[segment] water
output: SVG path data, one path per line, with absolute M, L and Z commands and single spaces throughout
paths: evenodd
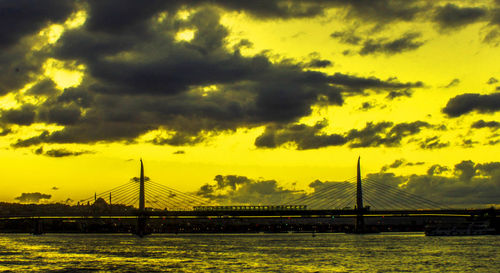
M 0 234 L 0 272 L 198 272 L 370 272 L 498 272 L 500 265 L 500 236 L 454 237 L 427 237 L 420 233 L 389 233 L 372 235 L 318 234 L 315 238 L 308 234 L 249 234 L 165 235 L 153 235 L 143 238 L 125 234 L 46 234 L 39 237 L 25 234 Z

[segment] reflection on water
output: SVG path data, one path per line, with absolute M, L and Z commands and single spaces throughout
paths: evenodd
M 46 271 L 51 272 L 136 272 L 140 271 L 159 272 L 163 271 L 194 272 L 219 271 L 234 272 L 248 271 L 255 272 L 352 272 L 365 271 L 378 272 L 403 271 L 408 272 L 429 271 L 478 272 L 496 272 L 500 266 L 498 250 L 500 246 L 500 236 L 454 237 L 426 237 L 421 233 L 391 233 L 371 235 L 320 234 L 314 237 L 309 234 L 253 234 L 161 235 L 152 235 L 144 238 L 140 238 L 125 234 L 46 234 L 42 236 L 35 236 L 24 234 L 0 234 L 0 272 Z

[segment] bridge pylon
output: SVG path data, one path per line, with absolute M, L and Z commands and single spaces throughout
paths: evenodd
M 145 205 L 145 184 L 144 171 L 144 167 L 142 159 L 140 159 L 141 166 L 140 169 L 139 193 L 139 206 L 137 222 L 136 230 L 135 234 L 139 236 L 140 237 L 142 237 L 148 234 L 146 230 L 147 224 L 148 215 L 146 214 Z
M 363 203 L 362 188 L 362 184 L 360 166 L 360 157 L 358 157 L 357 168 L 357 179 L 356 200 L 356 222 L 355 226 L 354 233 L 358 233 L 358 234 L 366 232 L 364 222 L 364 214 L 363 216 L 364 208 Z

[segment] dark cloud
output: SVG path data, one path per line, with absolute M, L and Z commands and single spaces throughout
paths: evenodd
M 494 121 L 490 121 L 478 120 L 471 125 L 471 128 L 478 129 L 485 128 L 489 128 L 494 131 L 500 128 L 500 122 Z
M 35 192 L 31 193 L 23 193 L 19 196 L 14 199 L 17 200 L 22 203 L 37 203 L 42 200 L 45 199 L 50 199 L 52 195 L 48 194 L 44 194 L 39 192 Z
M 427 174 L 430 176 L 434 175 L 438 175 L 450 170 L 448 167 L 437 164 L 434 164 L 427 170 Z
M 480 142 L 476 141 L 475 141 L 471 139 L 463 139 L 461 145 L 462 147 L 466 148 L 470 148 L 474 147 L 474 144 L 478 144 Z
M 406 162 L 405 165 L 410 166 L 414 166 L 423 165 L 426 163 L 424 162 L 418 161 L 420 162 Z
M 378 92 L 383 91 L 398 91 L 410 89 L 412 88 L 423 87 L 423 83 L 419 81 L 413 82 L 402 83 L 398 81 L 394 78 L 390 78 L 385 81 L 375 77 L 371 77 L 367 78 L 350 75 L 337 72 L 333 75 L 329 77 L 330 82 L 335 85 L 345 88 L 345 92 L 350 92 L 361 93 L 367 90 L 373 90 Z
M 432 126 L 429 123 L 421 121 L 416 121 L 409 123 L 400 123 L 395 125 L 391 122 L 381 122 L 375 124 L 371 122 L 366 123 L 366 127 L 360 130 L 353 129 L 348 132 L 346 138 L 350 141 L 349 146 L 353 148 L 385 146 L 390 147 L 399 146 L 403 138 L 413 135 L 418 134 L 422 128 L 428 128 Z
M 167 136 L 161 135 L 151 142 L 162 145 L 191 145 L 204 140 L 207 135 L 243 127 L 254 127 L 274 123 L 285 124 L 311 114 L 311 105 L 318 104 L 342 105 L 341 87 L 331 85 L 328 74 L 315 71 L 304 71 L 302 65 L 288 62 L 274 63 L 264 54 L 246 57 L 239 54 L 238 49 L 232 52 L 225 49 L 225 39 L 228 33 L 227 29 L 219 23 L 219 11 L 209 8 L 199 8 L 185 21 L 181 22 L 169 17 L 161 25 L 154 21 L 146 21 L 150 31 L 146 38 L 135 32 L 125 32 L 113 24 L 102 29 L 93 24 L 102 20 L 91 16 L 85 28 L 65 31 L 52 52 L 60 59 L 77 60 L 87 66 L 88 73 L 79 87 L 67 89 L 62 93 L 48 100 L 37 109 L 38 121 L 65 125 L 61 130 L 50 133 L 44 132 L 32 138 L 20 140 L 15 146 L 21 147 L 43 143 L 92 143 L 102 141 L 130 141 L 151 130 L 160 129 L 167 131 Z M 188 26 L 197 29 L 193 40 L 177 42 L 174 38 L 176 32 Z M 218 90 L 208 93 L 201 92 L 207 86 L 216 86 Z M 326 65 L 325 60 L 318 59 L 315 65 Z M 102 7 L 97 8 L 106 10 L 107 4 Z M 110 16 L 110 20 L 120 19 Z M 389 88 L 397 88 L 389 84 Z
M 304 64 L 304 67 L 309 68 L 324 68 L 332 66 L 334 64 L 330 61 L 325 59 L 313 59 L 308 62 L 309 63 Z
M 331 146 L 341 146 L 347 144 L 352 148 L 385 146 L 390 147 L 400 146 L 403 139 L 409 136 L 417 134 L 424 128 L 429 128 L 433 127 L 429 123 L 421 121 L 406 123 L 393 124 L 392 122 L 384 122 L 376 123 L 368 122 L 363 130 L 354 129 L 342 134 L 329 134 L 321 132 L 328 124 L 325 119 L 312 126 L 302 124 L 280 125 L 268 126 L 265 130 L 255 141 L 255 146 L 261 148 L 275 148 L 283 145 L 290 144 L 298 150 L 314 149 Z
M 381 172 L 386 172 L 388 169 L 393 168 L 397 168 L 403 165 L 404 161 L 403 159 L 400 159 L 396 160 L 392 163 L 388 165 L 386 165 L 381 168 Z
M 500 43 L 499 39 L 500 37 L 500 30 L 496 27 L 492 29 L 484 36 L 483 42 L 490 44 L 494 46 L 498 46 Z M 500 11 L 499 13 L 499 18 L 500 16 Z
M 450 83 L 443 87 L 447 88 L 454 87 L 458 85 L 459 85 L 460 81 L 458 78 L 454 78 L 456 79 L 453 79 Z
M 430 137 L 426 138 L 419 143 L 420 148 L 423 149 L 438 149 L 447 147 L 451 144 L 448 142 L 441 142 L 438 136 L 433 136 L 435 137 Z
M 500 143 L 500 139 L 495 139 L 497 140 L 492 140 L 488 141 L 488 143 L 486 144 L 491 145 L 498 145 L 496 144 Z
M 395 91 L 391 91 L 387 94 L 386 98 L 390 100 L 393 100 L 400 97 L 411 97 L 413 93 L 410 89 L 405 89 L 407 90 Z
M 50 157 L 60 157 L 79 156 L 85 154 L 89 154 L 94 152 L 88 151 L 79 151 L 77 152 L 68 150 L 63 148 L 61 149 L 51 149 L 47 151 L 44 151 L 43 146 L 42 146 L 33 151 L 33 152 L 38 155 L 44 155 Z
M 0 134 L 0 136 L 5 136 L 11 133 L 13 133 L 13 131 L 9 128 L 0 128 L 1 129 Z
M 392 127 L 393 123 L 391 122 L 383 122 L 377 123 L 367 122 L 365 128 L 360 130 L 356 129 L 350 130 L 348 134 L 348 139 L 354 141 L 350 145 L 350 147 L 359 147 L 380 146 L 386 142 L 385 138 L 382 134 L 386 132 L 388 128 Z
M 35 110 L 35 106 L 30 104 L 24 104 L 18 109 L 3 110 L 0 112 L 1 114 L 1 120 L 6 123 L 12 124 L 23 125 L 29 125 L 33 123 L 34 123 L 36 114 Z
M 365 39 L 360 36 L 353 30 L 347 30 L 345 31 L 338 31 L 331 34 L 330 37 L 337 39 L 341 42 L 347 44 L 361 47 L 358 52 L 360 55 L 379 54 L 393 55 L 409 51 L 416 50 L 426 42 L 419 40 L 421 33 L 415 32 L 404 33 L 401 37 L 395 38 L 389 38 L 385 37 L 379 38 L 367 38 Z
M 34 154 L 38 155 L 42 155 L 43 153 L 43 146 L 40 146 L 40 147 L 36 149 L 32 152 L 34 152 Z
M 45 152 L 44 155 L 50 157 L 62 157 L 79 156 L 85 154 L 93 153 L 90 151 L 72 151 L 62 148 L 64 149 L 52 149 Z
M 42 3 L 35 4 L 29 0 L 15 0 L 17 1 L 2 0 L 0 3 L 0 48 L 8 47 L 18 42 L 24 36 L 37 33 L 42 28 L 52 23 L 62 23 L 75 9 L 75 1 L 69 1 L 47 0 Z
M 225 176 L 221 175 L 217 175 L 214 179 L 215 183 L 208 183 L 200 187 L 196 194 L 213 201 L 225 204 L 234 204 L 245 205 L 252 204 L 265 205 L 282 204 L 282 200 L 289 199 L 293 199 L 297 194 L 293 191 L 285 189 L 279 185 L 275 180 L 255 180 L 244 176 L 230 175 Z
M 29 95 L 39 96 L 43 95 L 48 96 L 57 94 L 56 85 L 51 79 L 45 79 L 37 83 L 26 91 L 26 94 Z
M 397 168 L 401 166 L 404 162 L 403 160 L 396 160 L 391 164 L 388 166 L 391 168 Z
M 306 64 L 290 61 L 274 62 L 264 53 L 253 56 L 242 56 L 238 48 L 250 45 L 249 41 L 242 41 L 232 50 L 227 48 L 228 29 L 220 23 L 221 10 L 240 11 L 262 19 L 322 16 L 326 8 L 341 8 L 346 10 L 349 18 L 362 17 L 372 22 L 379 21 L 383 23 L 400 20 L 409 20 L 423 8 L 416 2 L 393 3 L 389 1 L 356 3 L 349 1 L 260 1 L 244 3 L 229 1 L 178 1 L 150 1 L 142 3 L 130 1 L 90 1 L 84 5 L 88 14 L 85 24 L 79 28 L 66 30 L 57 42 L 36 54 L 28 54 L 30 47 L 19 42 L 0 53 L 0 88 L 0 94 L 14 90 L 33 80 L 40 74 L 41 66 L 48 56 L 87 67 L 81 86 L 58 91 L 50 80 L 41 80 L 25 94 L 48 97 L 46 101 L 35 106 L 2 111 L 2 122 L 7 125 L 12 124 L 29 125 L 35 122 L 60 125 L 61 130 L 41 133 L 34 137 L 18 140 L 13 147 L 25 147 L 47 143 L 89 143 L 119 141 L 128 143 L 150 131 L 159 129 L 166 132 L 150 141 L 159 145 L 193 145 L 221 132 L 261 126 L 284 128 L 311 114 L 311 107 L 315 105 L 343 105 L 343 94 L 373 92 L 386 92 L 392 97 L 411 94 L 411 89 L 424 86 L 421 82 L 400 82 L 393 78 L 382 80 L 375 77 L 368 78 L 339 73 L 332 75 L 316 71 L 307 71 L 305 66 L 318 68 L 332 65 L 330 61 L 317 57 Z M 302 140 L 298 146 L 306 149 L 344 142 L 342 135 L 313 133 L 314 141 Z M 63 22 L 75 9 L 73 4 L 66 4 L 65 12 L 50 11 L 61 15 L 49 15 L 42 23 Z M 176 41 L 176 34 L 183 29 L 195 29 L 194 36 L 191 41 Z M 179 20 L 174 14 L 181 8 L 193 9 L 187 20 Z M 291 138 L 292 143 L 299 140 L 290 133 L 282 134 L 278 139 Z M 160 22 L 156 16 L 166 10 L 168 15 Z M 204 93 L 206 86 L 216 86 L 216 91 Z M 21 33 L 35 33 L 30 30 Z M 377 12 L 386 13 L 384 17 Z
M 420 33 L 413 32 L 404 34 L 401 38 L 390 40 L 386 38 L 374 39 L 368 39 L 364 41 L 362 47 L 359 52 L 360 55 L 376 54 L 381 53 L 388 55 L 392 55 L 418 49 L 420 47 L 424 44 L 424 42 L 416 40 L 421 37 Z
M 378 1 L 362 0 L 353 1 L 349 0 L 322 0 L 316 1 L 294 0 L 284 0 L 268 1 L 264 0 L 254 1 L 240 1 L 224 0 L 215 2 L 221 7 L 230 10 L 242 11 L 261 19 L 283 18 L 281 19 L 312 17 L 325 14 L 326 9 L 331 8 L 339 8 L 347 10 L 346 18 L 353 20 L 363 20 L 382 25 L 398 21 L 413 21 L 418 14 L 427 10 L 429 7 L 420 1 L 416 0 L 399 1 L 383 0 Z
M 24 42 L 9 47 L 9 48 L 0 50 L 0 95 L 4 95 L 10 92 L 12 92 L 24 87 L 28 83 L 36 80 L 42 71 L 42 67 L 45 57 L 46 52 L 42 51 L 32 51 L 31 46 L 28 42 Z
M 473 176 L 475 176 L 476 171 L 474 167 L 474 163 L 470 160 L 465 161 L 465 160 L 455 165 L 455 171 L 456 173 L 462 181 L 470 181 Z
M 347 141 L 344 136 L 337 134 L 329 134 L 321 133 L 321 130 L 328 125 L 327 120 L 319 121 L 313 126 L 308 126 L 304 124 L 297 124 L 281 126 L 268 126 L 263 134 L 256 138 L 255 143 L 255 147 L 266 148 L 274 148 L 282 145 L 286 143 L 294 143 L 298 150 L 313 149 L 329 146 L 339 146 L 345 144 Z
M 441 29 L 452 29 L 462 27 L 467 25 L 473 23 L 477 22 L 482 19 L 487 15 L 487 10 L 479 7 L 460 7 L 453 4 L 448 3 L 447 5 L 437 8 L 436 12 L 434 16 L 434 21 L 439 25 Z
M 370 109 L 372 109 L 376 107 L 370 102 L 363 102 L 360 108 L 359 109 L 359 110 L 366 111 Z
M 449 117 L 457 117 L 463 115 L 472 111 L 477 111 L 481 113 L 490 113 L 495 112 L 500 110 L 500 93 L 487 94 L 483 95 L 475 93 L 465 93 L 454 97 L 449 100 L 446 106 L 442 111 Z
M 498 80 L 496 78 L 492 77 L 487 81 L 487 84 L 494 84 L 498 82 Z
M 414 166 L 426 164 L 423 162 L 408 162 L 404 159 L 398 159 L 393 162 L 393 163 L 386 165 L 381 168 L 381 172 L 385 172 L 390 169 L 395 169 L 400 167 L 409 166 Z
M 79 121 L 81 116 L 81 112 L 80 108 L 76 105 L 71 105 L 65 106 L 57 105 L 47 110 L 45 122 L 50 123 L 54 123 L 60 125 L 70 125 L 75 124 Z
M 344 31 L 338 31 L 334 32 L 329 36 L 336 39 L 345 44 L 355 45 L 359 45 L 363 40 L 363 38 L 357 35 L 354 30 L 348 30 Z
M 193 145 L 201 142 L 205 139 L 203 136 L 199 135 L 194 136 L 177 132 L 172 135 L 167 137 L 157 136 L 150 142 L 156 145 L 165 145 L 167 144 L 173 146 L 178 146 Z
M 496 162 L 477 164 L 468 160 L 456 164 L 453 170 L 452 176 L 442 176 L 441 174 L 450 170 L 446 166 L 434 165 L 429 169 L 427 174 L 423 175 L 414 174 L 406 176 L 396 176 L 390 173 L 367 174 L 369 179 L 381 182 L 390 181 L 391 184 L 399 185 L 400 188 L 408 192 L 440 203 L 448 206 L 461 207 L 483 207 L 498 204 L 498 198 L 500 191 L 500 163 Z
M 399 21 L 413 21 L 419 13 L 427 11 L 429 7 L 424 2 L 416 0 L 400 1 L 383 0 L 379 1 L 361 0 L 356 1 L 344 0 L 338 2 L 351 6 L 348 12 L 348 17 L 355 18 L 359 18 L 383 25 L 389 23 Z

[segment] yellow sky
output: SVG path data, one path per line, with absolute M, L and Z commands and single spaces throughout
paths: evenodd
M 449 141 L 451 146 L 439 149 L 420 149 L 416 142 L 393 147 L 350 148 L 346 145 L 307 150 L 296 150 L 292 144 L 270 149 L 257 148 L 254 144 L 255 139 L 264 132 L 265 126 L 227 131 L 192 146 L 153 145 L 138 138 L 138 143 L 104 142 L 85 144 L 43 144 L 36 146 L 15 149 L 10 146 L 17 140 L 39 135 L 43 130 L 55 131 L 63 127 L 38 123 L 27 126 L 13 126 L 14 133 L 0 138 L 3 190 L 0 193 L 0 200 L 11 201 L 23 192 L 40 192 L 52 194 L 52 201 L 71 199 L 78 200 L 127 182 L 130 178 L 139 174 L 139 158 L 143 158 L 147 175 L 155 181 L 183 191 L 196 191 L 202 184 L 212 181 L 216 174 L 237 174 L 252 178 L 274 179 L 286 187 L 306 188 L 313 180 L 344 180 L 354 176 L 356 159 L 361 156 L 363 173 L 378 172 L 380 168 L 402 158 L 409 162 L 425 162 L 424 165 L 403 167 L 393 171 L 402 174 L 422 174 L 433 164 L 452 166 L 463 160 L 478 162 L 497 161 L 500 150 L 498 145 L 477 145 L 471 149 L 459 145 L 467 137 L 483 143 L 491 135 L 487 128 L 471 132 L 470 125 L 477 120 L 499 120 L 500 113 L 488 114 L 474 113 L 451 119 L 440 112 L 451 98 L 463 93 L 491 94 L 496 86 L 485 83 L 492 77 L 500 77 L 498 47 L 482 42 L 487 27 L 484 22 L 474 23 L 454 31 L 443 33 L 431 22 L 396 22 L 373 34 L 373 37 L 395 37 L 417 29 L 422 35 L 420 39 L 425 42 L 419 49 L 391 55 L 382 54 L 370 55 L 348 54 L 343 56 L 342 51 L 354 48 L 330 37 L 331 33 L 352 28 L 355 24 L 340 16 L 340 11 L 332 9 L 323 16 L 311 18 L 260 20 L 243 12 L 224 12 L 220 21 L 229 31 L 226 48 L 230 48 L 243 38 L 249 40 L 254 46 L 240 50 L 244 56 L 252 56 L 269 49 L 268 56 L 274 55 L 275 61 L 289 58 L 297 62 L 307 62 L 313 52 L 322 59 L 330 60 L 334 65 L 317 70 L 327 74 L 341 73 L 363 77 L 374 77 L 385 80 L 395 76 L 400 83 L 422 81 L 425 87 L 414 89 L 412 97 L 401 97 L 388 102 L 386 93 L 369 91 L 367 96 L 345 96 L 343 106 L 314 107 L 312 116 L 303 117 L 299 122 L 311 125 L 326 118 L 329 124 L 322 132 L 342 134 L 352 129 L 363 129 L 367 122 L 390 121 L 394 123 L 425 121 L 434 125 L 446 125 L 448 129 L 444 132 L 424 128 L 418 137 L 431 137 L 438 134 L 443 142 Z M 17 94 L 22 94 L 38 81 L 49 78 L 54 81 L 59 92 L 66 88 L 78 87 L 88 70 L 84 63 L 59 60 L 53 57 L 45 59 L 42 73 Z M 81 28 L 85 21 L 85 12 L 81 11 L 62 24 L 53 24 L 39 31 L 37 40 L 43 40 L 33 47 L 33 52 L 55 44 L 65 31 Z M 41 103 L 45 98 L 25 96 L 21 99 L 14 93 L 5 94 L 0 100 L 2 109 L 15 109 L 26 103 Z M 44 150 L 61 149 L 92 152 L 77 156 L 61 157 L 42 156 L 33 152 L 41 146 Z M 195 34 L 192 29 L 184 29 L 175 36 L 178 41 L 191 41 Z M 367 101 L 380 106 L 368 111 L 360 111 L 361 104 Z M 359 27 L 365 37 L 370 37 L 369 26 Z M 445 88 L 453 79 L 460 79 L 459 85 Z M 173 154 L 182 150 L 185 154 Z

